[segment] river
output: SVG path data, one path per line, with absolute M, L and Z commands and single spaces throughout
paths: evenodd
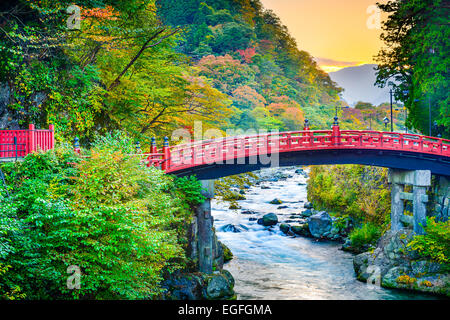
M 276 213 L 281 222 L 290 220 L 292 215 L 303 211 L 304 202 L 307 201 L 306 177 L 295 173 L 295 167 L 282 170 L 291 177 L 283 181 L 263 182 L 269 189 L 263 189 L 259 186 L 253 186 L 246 191 L 246 200 L 238 201 L 243 210 L 229 210 L 228 205 L 213 200 L 213 210 L 214 222 L 219 240 L 228 246 L 235 257 L 223 267 L 232 273 L 236 281 L 235 290 L 239 299 L 257 300 L 261 299 L 276 300 L 307 300 L 311 299 L 356 300 L 436 299 L 434 296 L 370 286 L 356 280 L 352 262 L 353 254 L 340 250 L 341 244 L 330 242 L 321 242 L 307 238 L 286 236 L 279 229 L 279 225 L 269 230 L 253 221 L 270 212 Z M 279 205 L 268 204 L 274 198 L 281 199 L 288 208 L 278 209 Z M 233 232 L 223 226 L 235 225 L 242 232 Z M 274 169 L 265 169 L 265 175 L 271 175 L 277 171 Z M 257 212 L 256 214 L 241 214 L 245 209 Z

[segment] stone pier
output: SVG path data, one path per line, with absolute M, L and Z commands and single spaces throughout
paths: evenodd
M 408 200 L 413 202 L 413 226 L 415 234 L 424 234 L 424 230 L 421 225 L 426 226 L 426 206 L 428 201 L 427 188 L 431 186 L 431 171 L 427 170 L 420 170 L 410 171 L 391 169 L 389 171 L 389 182 L 391 185 L 391 229 L 395 231 L 402 229 L 402 225 L 401 221 L 404 214 L 404 202 L 402 201 Z M 412 193 L 403 192 L 405 185 L 410 185 L 414 188 Z
M 214 196 L 214 180 L 202 180 L 201 182 L 203 190 L 202 193 L 206 200 L 196 208 L 196 215 L 198 230 L 198 255 L 199 271 L 210 275 L 213 271 L 213 259 L 214 261 L 213 250 L 214 235 L 213 228 L 213 218 L 211 214 L 211 200 Z

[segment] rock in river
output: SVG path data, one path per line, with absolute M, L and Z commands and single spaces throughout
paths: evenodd
M 296 234 L 297 235 L 301 236 L 310 237 L 311 235 L 311 234 L 309 230 L 308 223 L 300 225 L 292 226 L 291 227 L 292 232 Z
M 275 200 L 274 198 L 271 202 L 270 200 L 270 204 L 280 204 L 284 203 L 280 200 L 275 198 Z
M 313 215 L 313 211 L 310 209 L 308 209 L 304 211 L 301 213 L 302 218 L 303 217 L 309 217 Z
M 330 232 L 332 227 L 332 220 L 328 213 L 324 211 L 322 211 L 310 217 L 308 220 L 309 229 L 312 235 L 317 238 L 322 238 L 326 234 Z
M 304 204 L 304 208 L 309 209 L 313 209 L 313 206 L 311 202 L 307 202 Z
M 258 220 L 258 224 L 260 224 L 264 226 L 272 226 L 277 224 L 278 223 L 278 219 L 277 215 L 273 213 L 270 213 L 265 215 L 264 214 L 263 218 Z
M 291 227 L 289 224 L 281 224 L 280 226 L 280 230 L 285 234 L 286 234 L 290 231 Z
M 249 230 L 248 229 L 246 226 L 242 225 L 236 225 L 228 224 L 220 228 L 220 231 L 224 232 L 228 232 L 239 233 L 245 231 Z

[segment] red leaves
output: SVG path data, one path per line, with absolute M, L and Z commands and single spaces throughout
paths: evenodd
M 248 48 L 244 50 L 237 50 L 237 51 L 241 56 L 247 64 L 249 64 L 253 62 L 252 59 L 256 54 L 256 49 L 254 48 Z

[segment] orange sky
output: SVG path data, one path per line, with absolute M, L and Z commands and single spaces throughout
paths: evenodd
M 382 45 L 382 41 L 378 38 L 382 30 L 374 28 L 368 28 L 367 21 L 371 24 L 374 19 L 373 13 L 367 13 L 369 6 L 373 5 L 378 1 L 370 0 L 261 0 L 265 8 L 271 9 L 280 17 L 282 22 L 287 26 L 291 34 L 297 41 L 299 49 L 307 51 L 318 60 L 320 66 L 326 71 L 335 71 L 343 67 L 375 62 L 373 56 L 377 54 Z

